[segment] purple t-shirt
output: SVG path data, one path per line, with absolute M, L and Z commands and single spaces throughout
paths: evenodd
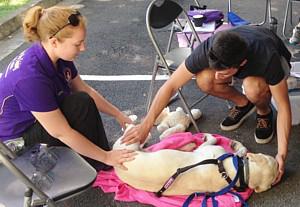
M 35 122 L 35 119 L 31 113 L 31 111 L 40 112 L 47 112 L 52 111 L 58 108 L 62 102 L 63 98 L 71 93 L 69 85 L 69 81 L 76 77 L 78 73 L 77 70 L 72 62 L 59 59 L 56 70 L 48 55 L 41 44 L 37 43 L 21 53 L 11 61 L 6 70 L 0 78 L 0 139 L 5 140 L 22 136 L 25 130 Z

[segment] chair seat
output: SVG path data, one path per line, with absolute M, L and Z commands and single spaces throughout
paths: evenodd
M 165 55 L 165 58 L 167 63 L 170 68 L 170 69 L 175 70 L 187 57 L 191 54 L 192 50 L 191 48 L 183 47 L 181 48 L 177 48 L 173 49 Z
M 49 197 L 55 201 L 66 197 L 70 195 L 81 191 L 85 189 L 91 185 L 96 178 L 97 172 L 81 157 L 76 153 L 70 149 L 66 147 L 51 147 L 54 153 L 58 155 L 58 160 L 55 166 L 49 173 L 49 174 L 54 180 L 50 189 L 44 191 Z M 1 183 L 0 206 L 2 204 L 7 207 L 12 207 L 23 206 L 24 194 L 26 187 L 23 183 L 12 174 L 5 166 L 0 164 L 0 177 Z M 12 162 L 30 179 L 35 169 L 30 163 L 29 156 L 30 158 L 30 150 L 21 155 Z M 33 199 L 37 198 L 34 194 Z

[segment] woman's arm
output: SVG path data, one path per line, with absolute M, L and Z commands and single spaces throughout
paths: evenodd
M 81 91 L 85 92 L 91 96 L 95 102 L 96 106 L 97 106 L 98 110 L 111 116 L 115 117 L 121 126 L 124 127 L 126 123 L 132 123 L 128 116 L 127 116 L 122 112 L 115 106 L 105 99 L 103 96 L 81 79 L 79 75 L 78 75 L 72 80 L 71 85 L 71 89 L 74 91 Z
M 49 134 L 53 137 L 58 139 L 65 144 L 80 154 L 90 158 L 107 164 L 113 166 L 123 167 L 123 162 L 132 160 L 134 153 L 128 150 L 122 150 L 106 151 L 97 146 L 91 142 L 85 137 L 77 131 L 71 128 L 61 111 L 58 109 L 48 112 L 32 112 L 33 115 Z

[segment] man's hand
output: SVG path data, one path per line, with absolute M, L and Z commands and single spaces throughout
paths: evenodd
M 140 124 L 135 126 L 134 126 L 127 130 L 125 132 L 121 141 L 121 142 L 126 144 L 127 145 L 132 144 L 137 142 L 144 143 L 144 142 L 148 135 L 149 131 L 143 127 L 144 126 Z
M 278 163 L 278 174 L 276 179 L 273 184 L 274 185 L 278 183 L 281 179 L 284 173 L 285 169 L 285 160 L 283 155 L 277 154 L 276 157 L 276 159 Z
M 115 150 L 107 151 L 106 153 L 105 160 L 104 162 L 109 165 L 120 168 L 124 170 L 128 170 L 127 169 L 123 164 L 125 162 L 131 161 L 135 159 L 134 157 L 137 153 L 135 151 L 123 149 L 124 150 Z

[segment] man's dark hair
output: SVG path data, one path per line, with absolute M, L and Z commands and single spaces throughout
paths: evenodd
M 233 31 L 228 30 L 226 31 L 222 31 L 216 34 L 214 38 L 212 46 L 209 50 L 208 56 L 209 64 L 210 68 L 214 68 L 215 69 L 220 70 L 232 67 L 236 68 L 240 68 L 239 67 L 242 61 L 246 58 L 248 47 L 246 41 L 238 34 Z

